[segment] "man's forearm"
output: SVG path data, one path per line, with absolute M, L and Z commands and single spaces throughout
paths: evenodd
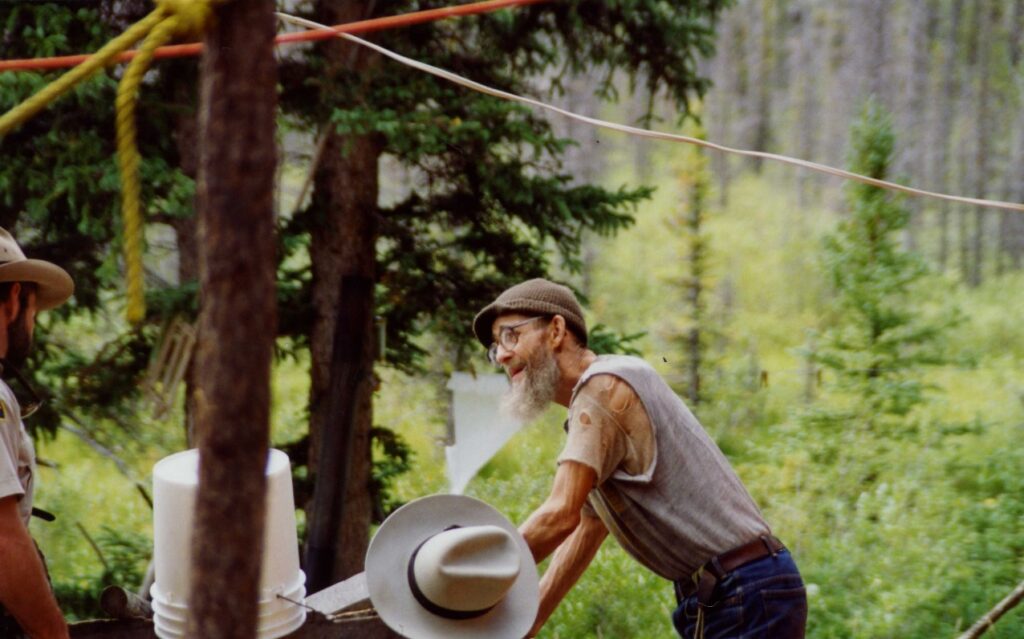
M 531 515 L 520 527 L 520 532 L 531 549 L 535 561 L 539 563 L 545 559 L 569 537 L 578 526 L 580 515 L 578 511 L 571 512 L 551 507 L 545 504 Z
M 15 511 L 15 521 L 5 514 L 0 514 L 0 564 L 0 601 L 9 614 L 13 616 L 32 639 L 62 639 L 68 636 L 67 626 L 46 579 L 44 567 L 30 536 Z
M 529 636 L 535 636 L 568 592 L 572 588 L 589 565 L 608 533 L 607 529 L 598 517 L 582 516 L 576 529 L 557 550 L 540 583 L 540 603 L 537 618 Z
M 577 527 L 580 521 L 580 511 L 585 502 L 589 492 L 595 484 L 596 474 L 594 470 L 581 464 L 570 461 L 560 465 L 556 474 L 551 493 L 542 506 L 535 511 L 519 529 L 526 540 L 537 564 L 547 558 Z

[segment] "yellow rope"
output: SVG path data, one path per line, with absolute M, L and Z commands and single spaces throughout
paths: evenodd
M 223 0 L 157 0 L 157 8 L 122 34 L 111 41 L 85 62 L 67 73 L 0 117 L 0 138 L 21 125 L 96 71 L 112 63 L 115 57 L 141 39 L 145 40 L 137 55 L 132 59 L 119 85 L 115 103 L 117 154 L 122 186 L 122 210 L 127 288 L 127 319 L 135 325 L 145 318 L 143 254 L 144 235 L 140 201 L 139 165 L 141 160 L 136 144 L 135 107 L 141 82 L 152 60 L 156 49 L 178 35 L 191 36 L 202 32 L 212 13 L 212 4 Z
M 111 41 L 85 62 L 69 71 L 53 82 L 0 117 L 0 138 L 23 124 L 44 108 L 70 90 L 79 82 L 89 77 L 96 71 L 110 64 L 115 56 L 126 50 L 151 30 L 154 25 L 162 19 L 159 10 L 152 12 L 122 34 Z
M 193 35 L 203 30 L 212 12 L 211 0 L 158 0 L 159 21 L 153 25 L 137 55 L 130 63 L 119 85 L 116 100 L 116 130 L 118 159 L 122 185 L 122 213 L 124 229 L 124 251 L 127 287 L 127 320 L 136 325 L 145 319 L 143 254 L 144 234 L 144 220 L 140 208 L 139 154 L 136 141 L 135 107 L 141 82 L 152 61 L 156 49 L 169 41 L 176 35 Z
M 119 85 L 115 102 L 117 155 L 122 185 L 122 208 L 124 253 L 127 285 L 127 320 L 135 325 L 143 320 L 145 315 L 143 258 L 143 217 L 140 211 L 140 192 L 139 167 L 141 159 L 137 146 L 135 110 L 139 86 L 158 46 L 163 45 L 173 37 L 173 25 L 171 20 L 163 20 L 156 25 L 146 38 L 136 57 L 130 62 Z

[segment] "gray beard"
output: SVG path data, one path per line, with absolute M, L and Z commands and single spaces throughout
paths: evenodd
M 544 412 L 555 397 L 558 382 L 560 378 L 560 372 L 554 354 L 549 351 L 538 351 L 538 356 L 528 363 L 522 379 L 517 383 L 513 383 L 501 398 L 500 413 L 523 423 L 532 422 Z

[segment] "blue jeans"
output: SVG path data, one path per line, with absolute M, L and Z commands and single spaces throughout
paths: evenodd
M 807 614 L 806 591 L 798 570 L 788 551 L 784 550 L 773 556 L 768 556 L 745 565 L 728 574 L 715 587 L 709 604 L 703 607 L 703 639 L 804 639 Z M 683 599 L 673 614 L 673 625 L 683 639 L 696 639 L 699 603 L 695 594 Z

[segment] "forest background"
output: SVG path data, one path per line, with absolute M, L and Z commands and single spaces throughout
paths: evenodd
M 1020 581 L 1024 572 L 1024 455 L 1019 443 L 1024 427 L 1024 322 L 1024 216 L 915 198 L 898 201 L 893 232 L 900 254 L 917 257 L 903 285 L 868 267 L 863 278 L 898 296 L 899 328 L 888 343 L 857 343 L 859 300 L 873 293 L 844 284 L 835 267 L 856 268 L 858 194 L 836 180 L 768 163 L 696 155 L 689 147 L 633 139 L 552 118 L 555 133 L 576 143 L 566 149 L 561 170 L 578 182 L 631 193 L 632 219 L 582 236 L 578 262 L 552 259 L 549 275 L 573 284 L 586 298 L 588 319 L 623 337 L 617 348 L 638 351 L 676 385 L 736 467 L 776 531 L 794 551 L 809 587 L 811 637 L 944 637 L 964 629 Z M 721 14 L 715 33 L 716 52 L 696 65 L 712 82 L 703 101 L 692 104 L 712 141 L 844 166 L 856 159 L 850 133 L 871 96 L 891 117 L 894 148 L 887 175 L 918 187 L 1024 203 L 1023 2 L 945 0 L 893 3 L 878 0 L 838 3 L 780 1 L 735 3 Z M 104 583 L 140 584 L 151 546 L 150 509 L 138 492 L 156 459 L 187 446 L 182 407 L 156 418 L 144 394 L 123 390 L 139 379 L 165 326 L 155 321 L 146 331 L 128 331 L 120 318 L 117 256 L 88 266 L 111 282 L 91 311 L 44 320 L 38 378 L 66 404 L 38 432 L 43 468 L 37 503 L 59 515 L 56 523 L 34 523 L 64 608 L 73 615 L 95 616 L 95 598 Z M 431 323 L 408 342 L 423 355 L 420 367 L 380 362 L 373 420 L 398 435 L 377 437 L 378 509 L 445 488 L 442 445 L 447 433 L 447 374 L 468 364 L 486 371 L 482 357 L 460 353 Z M 550 637 L 655 637 L 670 635 L 671 591 L 610 542 L 544 631 Z M 554 410 L 512 440 L 468 489 L 519 522 L 545 496 L 561 440 L 560 411 Z M 595 99 L 603 86 L 600 74 L 537 75 L 528 82 L 539 96 L 560 80 L 559 104 L 577 112 L 669 130 L 677 126 L 678 105 L 619 74 L 611 78 L 614 101 Z M 150 299 L 166 308 L 188 307 L 186 261 L 170 230 L 184 225 L 166 213 L 191 196 L 186 180 L 172 169 L 150 165 L 149 181 L 162 197 L 149 229 L 149 282 L 174 294 Z M 295 336 L 283 336 L 275 369 L 273 441 L 284 448 L 303 438 L 309 424 L 309 354 Z M 280 207 L 283 219 L 296 208 L 318 140 L 294 114 L 283 121 Z M 417 176 L 385 156 L 380 168 L 381 201 L 401 201 Z M 67 193 L 18 181 L 18 166 L 5 159 L 3 191 L 37 187 L 30 214 L 45 219 L 47 202 L 63 201 Z M 896 404 L 882 405 L 870 371 L 891 346 L 884 382 Z M 66 144 L 88 144 L 65 111 L 51 134 Z M 992 637 L 1024 637 L 1018 610 L 988 632 Z M 101 83 L 72 97 L 82 106 L 106 97 Z M 557 238 L 548 237 L 536 247 L 558 257 Z M 107 376 L 116 363 L 126 371 L 116 385 Z M 930 352 L 915 348 L 924 326 Z M 285 268 L 304 262 L 300 245 Z M 657 187 L 649 198 L 640 197 L 643 184 Z M 39 34 L 55 54 L 68 52 Z M 0 90 L 17 84 L 4 74 Z M 117 183 L 112 167 L 101 179 Z

